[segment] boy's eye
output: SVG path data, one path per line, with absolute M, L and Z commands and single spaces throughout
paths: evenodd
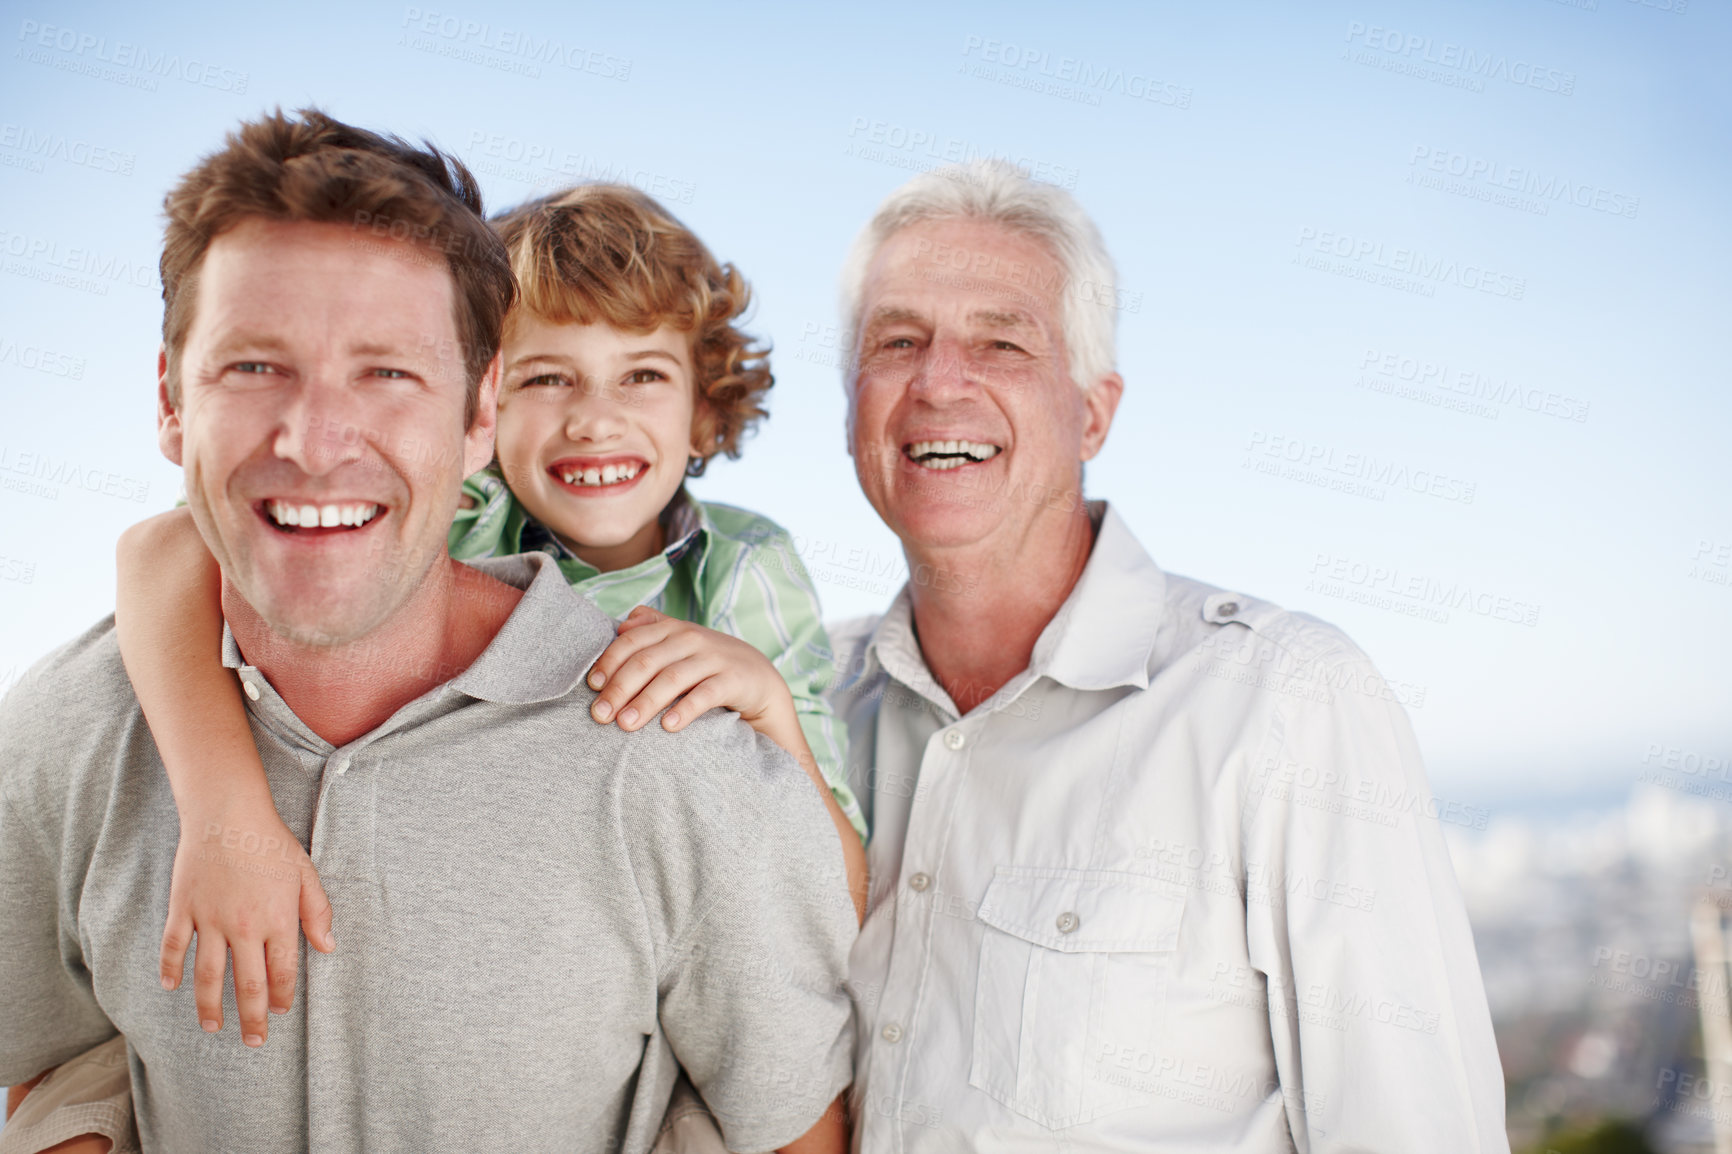
M 571 383 L 569 379 L 557 373 L 547 373 L 528 378 L 521 383 L 520 388 L 539 387 L 547 386 L 554 387 L 569 387 Z
M 653 369 L 644 368 L 635 370 L 626 377 L 625 384 L 647 384 L 668 379 L 665 373 Z

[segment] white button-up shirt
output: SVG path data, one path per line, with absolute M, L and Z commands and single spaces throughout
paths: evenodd
M 834 630 L 841 673 L 833 701 L 850 728 L 852 783 L 870 815 L 872 896 L 850 969 L 856 1012 L 855 1150 L 860 1154 L 977 1150 L 1372 1151 L 1406 1154 L 1505 1151 L 1503 1081 L 1469 926 L 1438 823 L 1450 816 L 1429 793 L 1418 751 L 1396 693 L 1343 633 L 1319 621 L 1160 571 L 1112 510 L 1096 504 L 1097 538 L 1083 576 L 1035 645 L 1028 669 L 963 718 L 930 674 L 915 637 L 906 589 L 885 614 Z

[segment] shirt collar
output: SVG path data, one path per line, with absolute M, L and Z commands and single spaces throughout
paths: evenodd
M 515 609 L 479 657 L 444 687 L 482 700 L 504 704 L 527 704 L 560 698 L 572 692 L 615 635 L 614 623 L 584 597 L 571 589 L 554 560 L 543 553 L 525 553 L 464 562 L 486 575 L 525 590 Z M 235 640 L 225 622 L 222 661 L 227 668 L 248 668 Z
M 1077 690 L 1104 690 L 1125 686 L 1147 689 L 1150 659 L 1165 611 L 1166 577 L 1107 501 L 1093 501 L 1087 506 L 1097 531 L 1088 562 L 1070 594 L 1036 641 L 1027 671 L 1030 681 L 1043 675 Z M 890 676 L 955 712 L 947 694 L 932 676 L 915 637 L 909 588 L 905 585 L 873 631 L 866 653 Z
M 690 556 L 700 566 L 715 530 L 707 511 L 682 485 L 659 516 L 667 544 L 659 553 L 620 573 L 620 577 L 629 577 L 671 566 Z M 595 576 L 599 571 L 580 558 L 549 529 L 530 517 L 525 523 L 520 543 L 520 551 L 542 551 L 558 560 L 568 579 L 574 582 Z

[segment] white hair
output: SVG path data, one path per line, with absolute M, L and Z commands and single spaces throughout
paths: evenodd
M 855 240 L 844 266 L 841 284 L 841 313 L 850 354 L 843 371 L 850 373 L 857 357 L 865 277 L 880 248 L 899 230 L 923 222 L 963 219 L 995 224 L 1038 241 L 1050 251 L 1059 264 L 1061 280 L 1058 286 L 1038 286 L 1029 296 L 1054 289 L 1061 302 L 1060 317 L 1070 375 L 1080 387 L 1087 388 L 1116 368 L 1116 272 L 1097 227 L 1069 193 L 1051 184 L 1033 180 L 1009 162 L 995 158 L 948 166 L 921 174 L 890 193 Z M 967 278 L 967 258 L 957 269 L 960 279 Z

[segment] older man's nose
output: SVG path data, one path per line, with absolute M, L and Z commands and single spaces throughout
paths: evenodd
M 961 341 L 940 337 L 932 342 L 923 358 L 911 383 L 911 390 L 917 397 L 932 403 L 939 403 L 966 393 L 974 387 L 969 375 L 967 359 Z
M 310 378 L 295 389 L 282 413 L 273 448 L 278 458 L 290 461 L 310 475 L 322 475 L 364 456 L 371 432 L 364 418 L 363 407 L 350 389 L 333 382 Z

